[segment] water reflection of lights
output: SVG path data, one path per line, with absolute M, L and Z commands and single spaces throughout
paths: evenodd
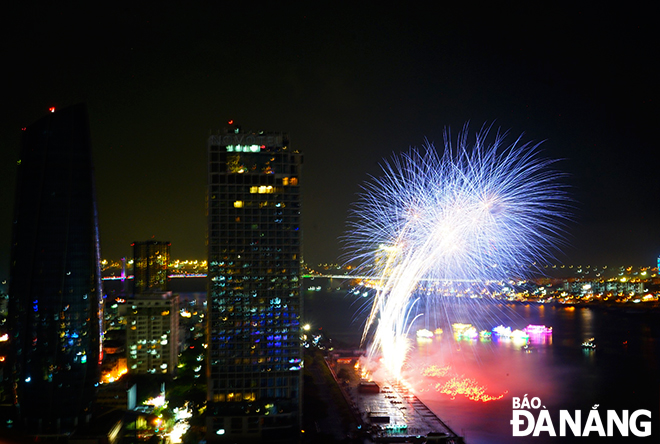
M 453 400 L 458 396 L 463 396 L 468 399 L 477 402 L 487 402 L 501 400 L 508 391 L 498 395 L 487 394 L 488 387 L 480 384 L 475 378 L 468 378 L 461 375 L 452 374 L 450 365 L 443 366 L 433 365 L 429 365 L 422 370 L 421 375 L 437 379 L 450 378 L 443 382 L 438 382 L 433 385 L 433 389 L 438 392 L 448 395 Z
M 530 324 L 522 331 L 524 331 L 528 334 L 551 334 L 552 332 L 552 327 L 547 327 L 544 325 L 538 325 Z
M 423 370 L 422 373 L 423 376 L 436 377 L 445 377 L 449 371 L 451 367 L 449 365 L 440 367 L 436 365 L 430 365 Z
M 462 395 L 473 401 L 487 402 L 502 399 L 507 392 L 505 391 L 504 393 L 497 396 L 493 396 L 486 393 L 488 387 L 482 386 L 475 380 L 470 378 L 464 378 L 455 376 L 443 384 L 441 383 L 436 384 L 435 388 L 438 392 L 449 395 L 453 401 L 458 395 Z

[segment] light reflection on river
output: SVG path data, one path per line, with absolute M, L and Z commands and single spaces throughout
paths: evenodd
M 646 408 L 652 412 L 652 435 L 647 441 L 656 442 L 660 432 L 660 314 L 639 313 L 572 307 L 485 303 L 454 299 L 434 308 L 434 312 L 418 320 L 412 331 L 418 328 L 442 328 L 445 333 L 426 342 L 415 342 L 406 371 L 407 379 L 414 384 L 420 398 L 470 444 L 525 442 L 625 442 L 635 438 L 576 438 L 512 437 L 510 421 L 512 417 L 512 397 L 539 397 L 554 419 L 560 410 L 581 410 L 584 416 L 597 403 L 604 419 L 606 409 L 633 411 Z M 311 322 L 315 329 L 321 327 L 341 345 L 357 346 L 366 314 L 358 310 L 368 299 L 345 292 L 322 292 L 305 292 L 304 322 Z M 478 330 L 491 329 L 499 324 L 521 329 L 530 324 L 542 324 L 553 327 L 552 337 L 544 340 L 532 338 L 533 353 L 521 351 L 522 343 L 494 338 L 490 341 L 472 340 L 456 340 L 451 333 L 451 322 L 471 322 Z M 422 371 L 427 365 L 449 366 L 452 374 L 476 380 L 492 396 L 504 395 L 503 399 L 484 403 L 469 400 L 459 395 L 454 399 L 435 390 L 436 385 L 447 380 L 423 376 Z M 581 349 L 581 342 L 595 336 L 598 346 L 595 352 Z

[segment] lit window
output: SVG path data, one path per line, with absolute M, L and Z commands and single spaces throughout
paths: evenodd
M 243 201 L 242 201 L 239 200 L 234 202 L 234 207 L 237 208 L 243 208 L 244 204 Z

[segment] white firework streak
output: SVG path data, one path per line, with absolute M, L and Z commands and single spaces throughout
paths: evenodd
M 394 377 L 399 377 L 409 348 L 407 337 L 416 289 L 422 279 L 459 280 L 482 282 L 525 276 L 534 261 L 551 257 L 551 251 L 562 243 L 565 223 L 569 218 L 569 201 L 565 186 L 560 183 L 562 174 L 550 168 L 553 162 L 539 157 L 538 144 L 521 143 L 519 138 L 511 145 L 503 147 L 505 134 L 497 133 L 493 144 L 487 145 L 488 128 L 476 134 L 476 141 L 469 147 L 466 129 L 458 138 L 455 152 L 447 137 L 444 154 L 440 157 L 431 144 L 423 150 L 412 149 L 382 165 L 384 175 L 365 184 L 359 201 L 355 204 L 346 241 L 351 253 L 351 259 L 359 261 L 380 284 L 363 333 L 363 344 L 374 326 L 375 330 L 368 350 L 371 357 L 382 356 L 382 363 Z

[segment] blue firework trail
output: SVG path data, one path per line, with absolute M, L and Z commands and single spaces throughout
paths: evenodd
M 409 348 L 407 334 L 412 324 L 413 306 L 426 282 L 485 282 L 527 277 L 533 263 L 552 257 L 552 252 L 563 243 L 566 223 L 570 218 L 570 200 L 560 172 L 553 168 L 555 161 L 540 156 L 539 144 L 523 143 L 519 137 L 511 144 L 505 144 L 506 133 L 497 132 L 489 144 L 489 128 L 483 128 L 469 144 L 467 128 L 458 136 L 455 147 L 446 135 L 444 153 L 439 155 L 432 144 L 395 156 L 382 164 L 383 175 L 366 182 L 349 220 L 349 232 L 345 239 L 351 259 L 376 282 L 377 290 L 363 334 L 363 342 L 369 340 L 369 356 L 382 356 L 382 363 L 394 377 L 399 377 Z

